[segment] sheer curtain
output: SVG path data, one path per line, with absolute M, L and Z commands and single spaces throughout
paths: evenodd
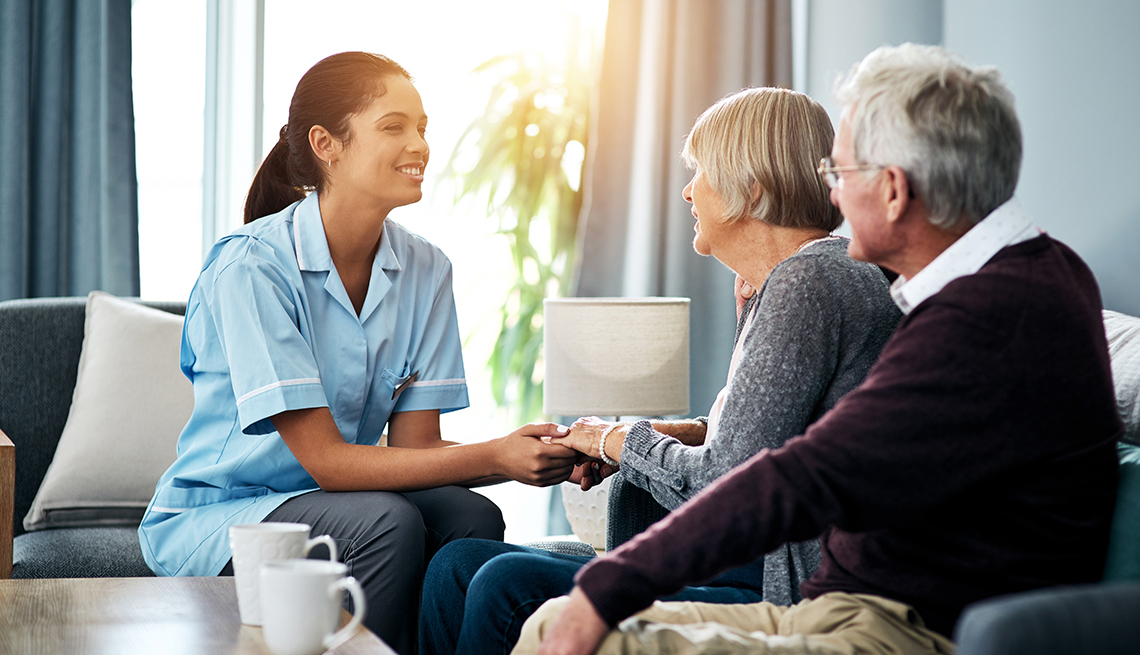
M 736 321 L 732 293 L 733 274 L 713 258 L 702 258 L 691 249 L 694 220 L 681 194 L 691 175 L 678 158 L 682 142 L 699 113 L 724 95 L 751 86 L 791 86 L 791 0 L 613 0 L 610 4 L 598 93 L 585 177 L 586 195 L 580 230 L 581 254 L 574 295 L 587 297 L 660 295 L 691 297 L 691 413 L 705 414 L 725 381 Z
M 131 69 L 131 0 L 3 0 L 0 4 L 0 299 L 85 294 L 94 289 L 130 296 L 139 294 L 137 199 Z

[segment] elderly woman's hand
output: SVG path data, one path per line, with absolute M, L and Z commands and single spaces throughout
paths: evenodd
M 627 428 L 624 424 L 605 421 L 596 417 L 584 417 L 575 422 L 571 427 L 569 433 L 561 437 L 551 437 L 547 439 L 550 443 L 570 448 L 589 458 L 588 462 L 578 461 L 579 466 L 572 475 L 569 481 L 578 483 L 583 490 L 587 490 L 618 470 L 619 466 L 602 462 L 601 437 L 606 434 L 606 455 L 614 462 L 619 462 Z
M 734 294 L 736 305 L 737 320 L 739 320 L 742 309 L 746 302 L 754 295 L 755 291 L 754 287 L 737 274 L 734 284 Z
M 583 417 L 574 422 L 566 435 L 558 437 L 552 437 L 550 442 L 573 449 L 587 456 L 597 459 L 599 458 L 599 443 L 601 434 L 614 423 L 596 417 Z

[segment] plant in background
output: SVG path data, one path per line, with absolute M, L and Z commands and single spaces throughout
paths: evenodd
M 564 62 L 553 63 L 539 56 L 518 54 L 496 57 L 475 68 L 475 74 L 492 77 L 493 87 L 483 115 L 468 125 L 443 173 L 459 181 L 456 203 L 464 196 L 485 197 L 488 215 L 498 218 L 498 232 L 508 237 L 517 277 L 502 307 L 500 330 L 488 364 L 492 374 L 492 389 L 496 402 L 510 410 L 519 421 L 530 421 L 541 415 L 542 385 L 540 368 L 543 298 L 566 296 L 576 259 L 577 222 L 582 200 L 580 181 L 587 142 L 588 112 L 590 100 L 589 49 L 577 44 Z M 475 159 L 470 169 L 460 170 L 458 161 Z M 570 38 L 570 44 L 589 43 L 589 39 Z

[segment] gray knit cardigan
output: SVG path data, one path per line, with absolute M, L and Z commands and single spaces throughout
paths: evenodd
M 622 471 L 627 480 L 648 491 L 664 508 L 675 509 L 723 474 L 765 449 L 777 449 L 804 430 L 862 382 L 901 316 L 889 293 L 887 280 L 877 267 L 849 259 L 846 239 L 837 238 L 814 243 L 777 265 L 764 282 L 751 305 L 755 314 L 749 330 L 736 338 L 744 340 L 740 359 L 729 385 L 717 432 L 707 435 L 704 445 L 691 447 L 654 430 L 644 421 L 634 424 L 622 448 Z M 821 558 L 817 540 L 787 544 L 764 557 L 764 600 L 781 605 L 790 605 L 800 600 L 799 584 L 817 570 Z

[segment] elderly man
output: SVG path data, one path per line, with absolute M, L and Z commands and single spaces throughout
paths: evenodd
M 1117 481 L 1115 442 L 1123 430 L 1114 403 L 1098 288 L 1090 270 L 1070 249 L 1036 229 L 1013 198 L 1021 157 L 1020 129 L 1011 96 L 995 70 L 969 67 L 938 48 L 909 45 L 876 50 L 855 67 L 836 92 L 844 113 L 830 159 L 819 166 L 853 232 L 849 254 L 900 273 L 891 293 L 906 314 L 865 381 L 799 438 L 750 459 L 640 537 L 584 568 L 570 597 L 549 602 L 526 625 L 517 652 L 568 653 L 685 652 L 950 653 L 955 648 L 948 637 L 963 606 L 979 599 L 1044 586 L 1096 581 L 1103 570 Z M 823 566 L 801 586 L 806 599 L 793 607 L 660 602 L 624 621 L 679 588 L 758 557 L 784 543 L 823 534 Z

